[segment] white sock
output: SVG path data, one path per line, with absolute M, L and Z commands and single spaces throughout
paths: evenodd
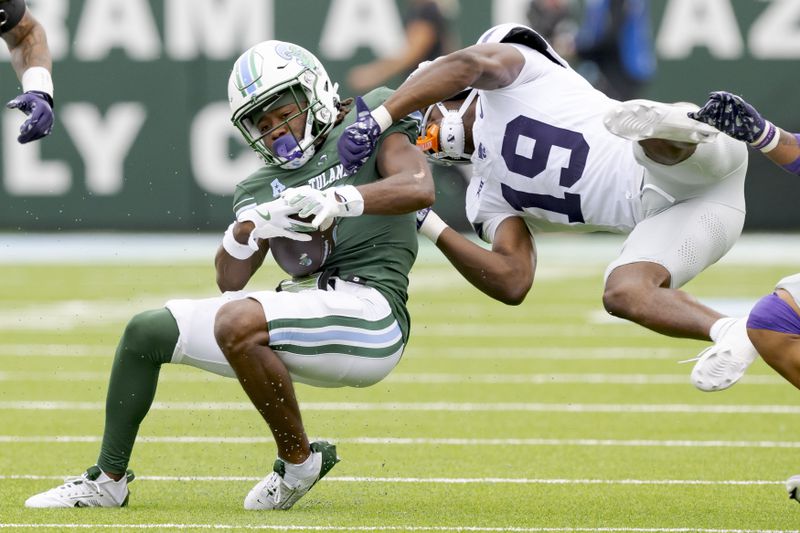
M 727 331 L 738 319 L 734 317 L 724 317 L 717 320 L 712 326 L 709 333 L 712 341 L 717 342 L 719 338 L 727 332 Z
M 115 480 L 109 476 L 102 470 L 101 473 L 96 480 L 97 484 L 102 484 L 102 489 L 111 494 L 117 501 L 122 501 L 126 495 L 127 489 L 127 476 L 124 474 L 120 480 Z
M 317 476 L 321 470 L 321 453 L 312 453 L 302 464 L 294 464 L 284 460 L 285 468 L 284 481 L 291 486 L 296 486 L 299 482 L 308 480 Z

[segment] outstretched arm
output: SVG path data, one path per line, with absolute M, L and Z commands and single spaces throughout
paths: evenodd
M 45 137 L 51 133 L 54 120 L 53 109 L 53 85 L 51 76 L 52 62 L 44 29 L 25 7 L 23 0 L 13 0 L 0 3 L 7 10 L 6 17 L 11 10 L 25 9 L 21 18 L 14 17 L 13 21 L 8 18 L 4 19 L 4 31 L 1 36 L 7 43 L 11 56 L 12 65 L 23 87 L 23 93 L 7 103 L 7 108 L 18 109 L 28 115 L 28 119 L 22 124 L 18 138 L 19 143 L 25 143 Z M 9 29 L 9 24 L 15 24 Z
M 743 141 L 760 150 L 773 162 L 790 172 L 800 175 L 800 135 L 790 133 L 776 126 L 764 118 L 753 106 L 737 95 L 722 90 L 710 94 L 709 99 L 699 111 L 689 113 L 690 118 L 709 124 L 735 139 Z
M 523 220 L 518 217 L 509 217 L 500 224 L 495 233 L 491 251 L 486 249 L 469 240 L 448 226 L 433 212 L 420 212 L 418 216 L 419 231 L 435 243 L 457 270 L 474 286 L 489 296 L 508 305 L 518 305 L 523 302 L 533 283 L 536 264 L 536 256 L 532 238 Z
M 345 128 L 337 144 L 339 157 L 348 173 L 354 173 L 364 164 L 373 152 L 380 134 L 398 119 L 438 102 L 447 100 L 468 88 L 491 90 L 508 86 L 516 80 L 525 63 L 523 55 L 511 45 L 498 43 L 482 43 L 452 53 L 422 67 L 408 79 L 380 106 L 373 110 L 369 109 L 360 97 L 356 98 L 357 116 L 355 123 Z
M 44 29 L 27 9 L 20 21 L 10 30 L 2 34 L 2 38 L 5 40 L 11 55 L 11 62 L 19 80 L 23 82 L 23 76 L 26 70 L 32 67 L 40 67 L 52 72 L 52 61 Z
M 516 80 L 525 63 L 523 55 L 511 45 L 498 43 L 485 43 L 471 46 L 442 57 L 422 68 L 400 86 L 386 101 L 383 106 L 394 120 L 438 102 L 445 100 L 468 88 L 491 90 L 508 86 Z

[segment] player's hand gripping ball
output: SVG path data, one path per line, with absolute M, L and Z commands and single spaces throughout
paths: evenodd
M 332 220 L 317 230 L 309 231 L 304 228 L 295 229 L 311 236 L 310 241 L 300 241 L 282 237 L 274 237 L 269 240 L 269 247 L 275 260 L 284 271 L 293 277 L 306 276 L 321 270 L 334 248 L 336 236 L 336 222 Z M 313 215 L 302 219 L 296 214 L 289 217 L 300 221 L 309 222 L 313 219 Z

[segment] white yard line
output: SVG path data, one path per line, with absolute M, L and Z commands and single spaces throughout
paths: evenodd
M 325 482 L 411 484 L 443 484 L 447 485 L 482 484 L 543 485 L 632 485 L 638 486 L 661 485 L 722 486 L 756 486 L 784 484 L 786 480 L 713 480 L 691 479 L 576 479 L 554 478 L 498 478 L 490 477 L 468 478 L 447 478 L 433 477 L 429 478 L 407 477 L 334 476 L 325 476 Z M 136 476 L 138 480 L 170 482 L 226 482 L 257 481 L 263 478 L 256 476 Z M 0 475 L 0 480 L 62 480 L 69 476 L 31 475 Z
M 548 403 L 488 403 L 466 402 L 459 403 L 439 402 L 428 403 L 378 402 L 302 402 L 300 408 L 305 411 L 338 411 L 347 412 L 370 411 L 403 411 L 412 412 L 425 411 L 472 412 L 533 412 L 618 413 L 745 414 L 782 414 L 795 415 L 800 414 L 800 405 L 729 405 L 655 404 L 588 404 L 580 403 L 570 404 Z M 105 406 L 105 402 L 31 401 L 0 401 L 0 410 L 71 410 L 102 410 Z M 150 410 L 201 411 L 249 411 L 253 409 L 252 404 L 244 402 L 154 402 Z
M 794 449 L 800 448 L 800 441 L 743 441 L 709 440 L 601 439 L 560 438 L 404 438 L 390 437 L 352 437 L 348 438 L 326 437 L 318 438 L 341 444 L 435 446 L 538 446 L 621 447 L 652 447 L 721 448 Z M 270 437 L 183 436 L 182 436 L 138 436 L 137 444 L 270 444 L 275 441 Z M 0 443 L 19 444 L 36 443 L 59 444 L 86 443 L 99 443 L 102 439 L 97 435 L 71 436 L 67 435 L 49 436 L 28 436 L 0 435 Z
M 486 347 L 477 347 L 472 344 L 466 345 L 452 344 L 445 348 L 437 348 L 433 350 L 425 350 L 417 349 L 412 341 L 405 356 L 465 359 L 490 359 L 571 360 L 625 360 L 672 359 L 676 360 L 686 358 L 695 354 L 679 348 L 627 347 L 570 347 L 556 346 L 508 347 L 500 351 Z M 0 344 L 0 357 L 112 357 L 115 351 L 115 346 L 106 346 L 79 344 Z
M 110 371 L 70 371 L 50 370 L 48 371 L 0 371 L 0 382 L 18 383 L 51 381 L 60 382 L 95 382 L 106 383 L 109 379 Z M 159 382 L 209 383 L 227 381 L 231 380 L 206 372 L 192 371 L 183 373 L 179 372 L 162 373 L 159 377 Z
M 559 373 L 555 374 L 476 374 L 426 373 L 393 373 L 382 381 L 389 383 L 412 384 L 484 384 L 489 385 L 556 384 L 675 385 L 683 385 L 689 382 L 686 374 L 606 374 L 602 373 L 580 374 Z M 47 381 L 70 382 L 108 382 L 109 372 L 71 371 L 49 370 L 51 371 L 0 371 L 0 382 L 38 382 Z M 163 382 L 209 383 L 219 381 L 220 377 L 207 373 L 194 372 L 180 373 L 173 372 L 158 379 Z M 774 385 L 786 383 L 784 379 L 776 375 L 750 375 L 744 377 L 739 384 L 760 385 Z
M 633 360 L 666 359 L 681 360 L 695 354 L 680 348 L 626 347 L 574 347 L 554 346 L 504 347 L 500 349 L 493 347 L 477 347 L 473 344 L 467 345 L 451 344 L 447 347 L 423 350 L 415 348 L 413 340 L 407 351 L 411 357 L 467 359 L 485 359 L 489 360 L 504 359 L 561 360 Z
M 461 532 L 514 533 L 554 533 L 569 532 L 592 533 L 711 533 L 800 533 L 798 530 L 789 530 L 713 529 L 690 527 L 672 528 L 591 527 L 486 527 L 465 525 L 461 526 L 423 526 L 405 525 L 341 526 L 293 525 L 277 525 L 261 524 L 253 525 L 231 524 L 169 523 L 131 524 L 86 524 L 70 523 L 24 524 L 17 523 L 13 524 L 0 524 L 0 529 L 31 529 L 52 528 L 61 530 L 66 529 L 102 529 L 123 530 L 127 529 L 138 530 L 142 529 L 171 530 L 198 529 L 229 530 L 309 531 L 362 531 L 443 532 L 452 531 Z
M 21 344 L 0 344 L 0 357 L 96 357 L 103 356 L 112 357 L 116 349 L 112 346 L 104 346 L 81 344 Z
M 667 385 L 679 384 L 683 385 L 689 383 L 688 374 L 609 374 L 601 373 L 579 374 L 564 373 L 550 374 L 473 374 L 425 373 L 394 373 L 385 378 L 385 382 L 401 383 L 470 384 L 468 383 L 485 384 L 610 384 L 622 385 L 626 384 Z M 737 385 L 745 384 L 758 385 L 773 385 L 787 383 L 782 377 L 775 375 L 750 375 L 744 377 Z

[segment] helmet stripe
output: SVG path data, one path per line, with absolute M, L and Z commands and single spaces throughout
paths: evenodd
M 257 53 L 251 51 L 249 55 L 249 68 L 251 75 L 252 82 L 254 82 L 252 86 L 254 92 L 256 87 L 262 87 L 262 78 L 259 74 L 257 78 L 256 76 L 259 72 L 256 62 Z
M 254 92 L 256 88 L 253 84 L 253 77 L 251 65 L 254 65 L 254 60 L 252 51 L 249 51 L 248 53 L 241 57 L 238 63 L 237 76 L 240 81 L 240 90 L 243 97 Z
M 241 56 L 234 67 L 234 71 L 236 76 L 236 84 L 238 89 L 242 96 L 246 96 L 246 93 L 244 89 L 244 83 L 242 78 L 241 69 L 241 64 L 243 59 Z

